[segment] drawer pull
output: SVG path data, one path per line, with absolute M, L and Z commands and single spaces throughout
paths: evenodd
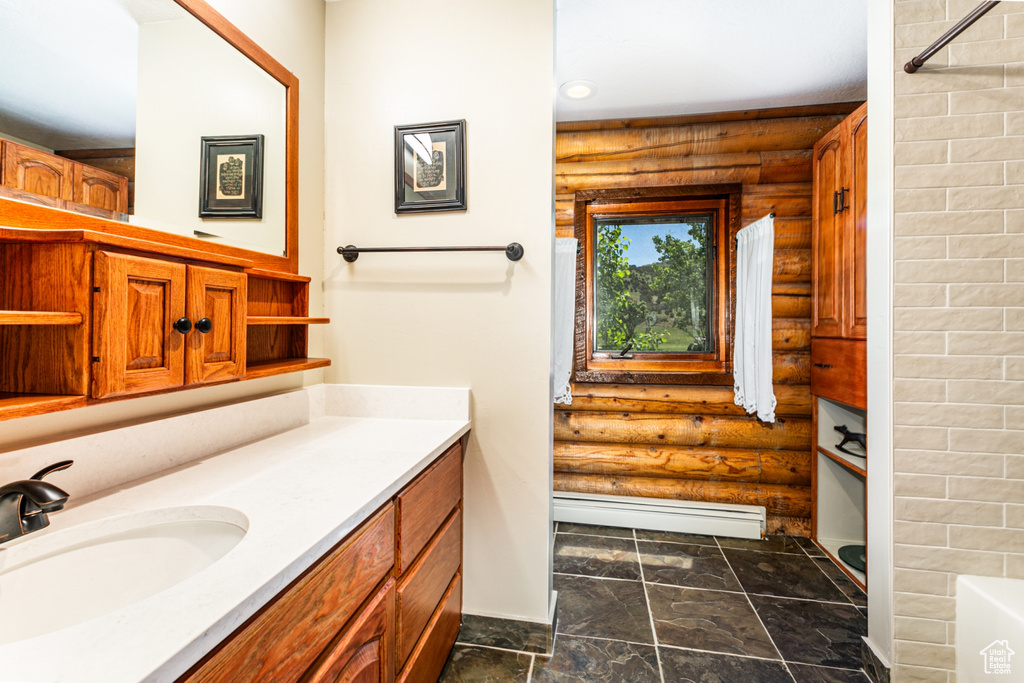
M 191 331 L 193 326 L 191 321 L 186 317 L 181 317 L 172 324 L 173 329 L 183 335 L 187 334 Z
M 814 367 L 816 367 L 824 369 L 832 369 L 833 367 L 832 365 L 823 363 L 813 363 Z

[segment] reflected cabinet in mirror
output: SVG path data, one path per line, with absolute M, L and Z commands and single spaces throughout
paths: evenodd
M 297 159 L 298 81 L 289 71 L 202 0 L 0 0 L 0 153 L 0 226 L 48 229 L 86 229 L 249 259 L 257 269 L 297 272 Z M 245 183 L 233 182 L 242 158 L 203 159 L 203 137 L 262 137 L 261 168 L 244 167 Z M 200 217 L 202 168 L 215 169 L 207 191 L 226 201 L 246 200 L 244 193 L 261 190 L 259 217 Z

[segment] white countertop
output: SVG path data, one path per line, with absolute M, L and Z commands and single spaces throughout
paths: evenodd
M 173 681 L 396 493 L 470 428 L 468 416 L 455 411 L 456 419 L 417 419 L 325 416 L 279 434 L 97 493 L 51 516 L 51 527 L 0 547 L 0 569 L 5 549 L 81 524 L 101 522 L 144 511 L 191 506 L 222 506 L 238 510 L 248 518 L 248 532 L 237 546 L 202 572 L 148 599 L 75 626 L 0 647 L 0 681 L 67 681 L 84 682 Z M 386 411 L 389 401 L 381 401 L 380 411 Z M 332 400 L 328 394 L 327 411 L 331 412 Z

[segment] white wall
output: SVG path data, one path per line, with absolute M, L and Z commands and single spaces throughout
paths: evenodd
M 224 238 L 215 240 L 280 256 L 285 248 L 285 88 L 236 49 L 190 15 L 180 20 L 145 23 L 139 26 L 138 72 L 139 82 L 136 115 L 136 187 L 134 220 L 144 227 L 155 227 L 191 237 L 196 230 Z M 201 137 L 250 135 L 263 134 L 262 217 L 258 219 L 199 218 Z
M 324 6 L 322 0 L 210 0 L 211 4 L 297 76 L 300 80 L 299 271 L 312 277 L 310 300 L 311 315 L 320 315 L 323 309 L 322 289 L 319 284 L 323 278 L 323 40 Z M 22 445 L 42 442 L 63 436 L 93 431 L 128 421 L 145 420 L 256 396 L 264 395 L 322 381 L 323 371 L 308 372 L 172 393 L 146 398 L 114 401 L 103 405 L 52 414 L 0 422 L 0 453 Z M 310 333 L 310 356 L 323 356 L 323 326 L 312 326 Z M 0 481 L 9 481 L 32 473 L 8 471 L 0 458 Z
M 893 235 L 892 220 L 893 158 L 892 154 L 893 86 L 893 5 L 887 0 L 871 0 L 867 3 L 868 21 L 868 230 L 867 234 L 868 304 L 867 377 L 871 456 L 867 479 L 868 573 L 868 643 L 886 666 L 891 663 L 893 631 L 892 500 L 892 273 Z
M 551 269 L 553 242 L 553 0 L 346 0 L 327 4 L 326 59 L 326 170 L 325 313 L 330 316 L 328 381 L 346 383 L 469 386 L 473 397 L 473 430 L 465 464 L 465 612 L 535 621 L 547 620 L 550 589 L 551 402 L 549 380 Z M 395 216 L 393 126 L 455 119 L 467 119 L 468 211 Z M 365 254 L 350 266 L 333 251 L 337 246 L 500 245 L 513 241 L 524 244 L 526 258 L 513 265 L 500 254 Z

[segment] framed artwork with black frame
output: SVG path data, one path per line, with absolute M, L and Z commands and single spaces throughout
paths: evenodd
M 263 148 L 264 136 L 260 134 L 247 136 L 202 136 L 201 167 L 201 180 L 199 218 L 262 218 Z
M 465 120 L 424 124 L 395 126 L 395 213 L 403 213 L 466 210 Z

